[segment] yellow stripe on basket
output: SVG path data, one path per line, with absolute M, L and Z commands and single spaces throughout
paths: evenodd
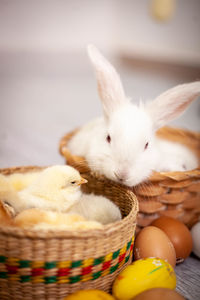
M 10 257 L 8 259 L 7 257 L 7 262 L 6 263 L 10 266 L 19 266 L 19 259 L 18 258 Z
M 31 263 L 31 267 L 34 268 L 43 268 L 45 264 L 45 262 L 43 261 L 34 261 Z
M 69 277 L 65 276 L 61 277 L 60 276 L 57 282 L 60 283 L 69 283 Z
M 20 280 L 20 276 L 16 274 L 11 274 L 13 275 L 9 275 L 9 280 L 14 281 L 19 281 Z
M 57 263 L 57 267 L 60 268 L 70 268 L 71 267 L 71 263 L 73 262 L 70 261 L 61 261 Z
M 107 269 L 103 271 L 102 272 L 102 276 L 105 276 L 109 274 L 110 270 L 110 268 Z
M 120 251 L 119 255 L 121 255 L 125 253 L 127 248 L 127 245 L 125 245 Z
M 94 259 L 92 258 L 87 259 L 83 260 L 82 265 L 84 267 L 92 266 L 94 262 Z
M 35 276 L 33 277 L 32 278 L 32 282 L 37 283 L 43 283 L 45 281 L 43 276 Z
M 110 253 L 106 255 L 104 259 L 104 262 L 111 261 L 112 259 L 113 253 Z
M 92 275 L 90 274 L 86 274 L 88 275 L 83 275 L 81 281 L 83 282 L 88 281 L 92 279 Z

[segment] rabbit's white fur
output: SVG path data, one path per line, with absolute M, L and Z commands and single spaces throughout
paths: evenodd
M 200 82 L 194 82 L 180 85 L 168 90 L 159 96 L 154 100 L 145 104 L 135 105 L 125 96 L 120 78 L 113 67 L 99 52 L 93 45 L 88 46 L 88 52 L 96 73 L 99 94 L 103 107 L 104 117 L 96 119 L 83 126 L 75 136 L 71 140 L 68 145 L 71 152 L 76 155 L 84 156 L 91 169 L 96 171 L 115 181 L 119 181 L 128 186 L 136 185 L 148 178 L 152 171 L 182 171 L 196 168 L 198 165 L 198 159 L 191 151 L 184 146 L 176 143 L 160 139 L 155 135 L 156 130 L 183 113 L 192 101 L 196 99 L 200 94 Z M 110 137 L 110 143 L 108 138 L 108 134 Z

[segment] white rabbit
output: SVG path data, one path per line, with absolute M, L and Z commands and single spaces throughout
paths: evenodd
M 170 89 L 159 96 L 154 100 L 145 104 L 141 103 L 138 106 L 132 103 L 125 95 L 120 78 L 113 67 L 99 52 L 93 45 L 88 45 L 88 52 L 96 73 L 99 94 L 103 108 L 104 117 L 96 119 L 82 127 L 76 135 L 71 140 L 68 146 L 73 155 L 77 155 L 84 156 L 91 169 L 98 172 L 115 181 L 120 182 L 128 186 L 134 186 L 147 179 L 153 170 L 158 171 L 182 171 L 196 168 L 198 165 L 198 159 L 192 152 L 184 146 L 174 142 L 170 142 L 158 138 L 155 134 L 156 130 L 182 114 L 193 100 L 195 100 L 200 94 L 200 81 L 180 85 Z

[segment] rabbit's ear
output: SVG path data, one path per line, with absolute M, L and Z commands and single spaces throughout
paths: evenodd
M 190 104 L 193 101 L 200 95 L 200 81 L 194 82 L 176 86 L 176 87 L 170 89 L 163 93 L 150 103 L 147 103 L 147 109 L 153 121 L 155 129 L 157 129 L 161 127 L 170 121 L 180 116 L 186 109 Z
M 114 111 L 118 108 L 125 103 L 129 101 L 125 96 L 122 84 L 120 78 L 118 74 L 114 68 L 103 56 L 94 45 L 88 45 L 88 54 L 91 61 L 94 67 L 96 74 L 99 95 L 103 106 L 103 110 L 106 118 L 109 118 L 113 111 Z

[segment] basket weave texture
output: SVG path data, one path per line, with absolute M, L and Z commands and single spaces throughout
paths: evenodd
M 150 225 L 153 220 L 163 215 L 173 217 L 181 221 L 190 227 L 199 220 L 200 216 L 200 168 L 197 169 L 183 172 L 154 172 L 147 182 L 141 184 L 132 188 L 138 199 L 139 203 L 139 212 L 137 220 L 137 230 L 139 230 L 143 227 Z M 158 137 L 180 143 L 190 148 L 198 157 L 200 160 L 200 133 L 191 131 L 168 127 L 164 127 L 157 132 Z M 60 142 L 60 153 L 66 158 L 67 163 L 77 168 L 85 177 L 85 174 L 92 174 L 97 180 L 102 180 L 110 182 L 110 180 L 99 174 L 91 171 L 83 157 L 75 156 L 71 154 L 67 147 L 68 143 L 72 137 L 77 131 L 78 129 L 65 135 Z
M 137 200 L 134 193 L 116 184 L 111 184 L 103 179 L 97 182 L 88 174 L 84 177 L 88 179 L 88 183 L 84 185 L 84 192 L 89 193 L 93 192 L 98 195 L 104 195 L 118 205 L 123 215 L 123 219 L 117 222 L 106 225 L 102 229 L 68 231 L 60 230 L 59 231 L 51 230 L 40 231 L 0 226 L 0 299 L 37 299 L 63 299 L 63 297 L 78 290 L 85 289 L 101 289 L 105 291 L 109 291 L 116 276 L 125 266 L 131 263 L 138 205 Z M 40 167 L 18 167 L 20 168 L 1 169 L 0 173 L 7 175 L 14 173 L 39 171 Z

